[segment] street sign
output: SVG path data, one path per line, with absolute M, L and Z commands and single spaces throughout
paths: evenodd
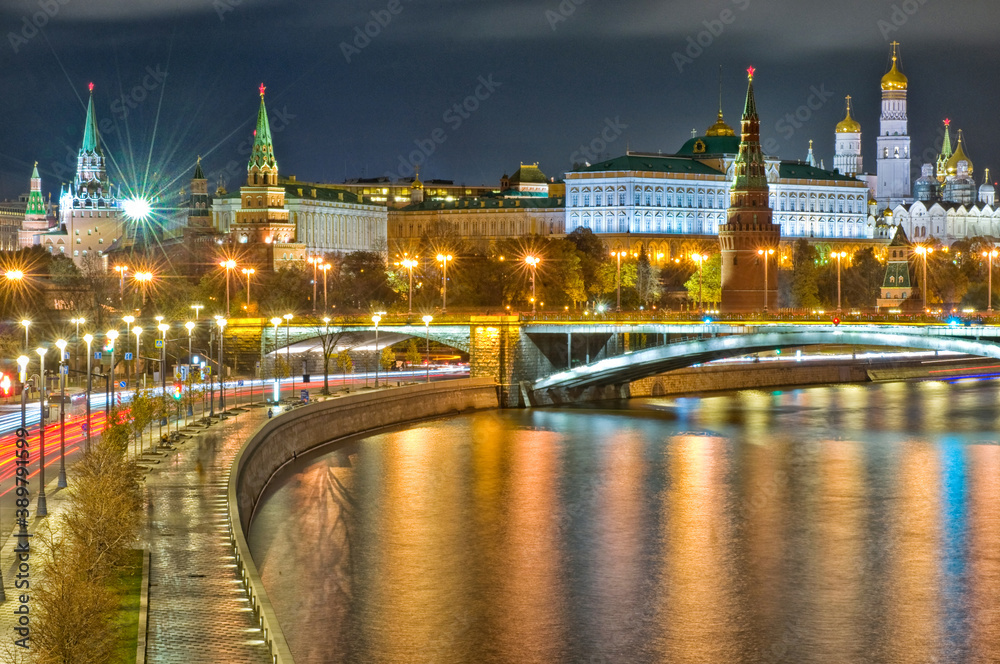
M 123 358 L 127 361 L 129 361 L 133 360 L 133 353 L 131 352 L 126 352 L 125 354 L 125 358 Z
M 160 349 L 164 348 L 164 340 L 162 339 L 156 339 L 155 342 L 155 348 Z
M 63 360 L 69 360 L 70 358 L 70 353 L 67 351 L 63 353 Z
M 240 379 L 242 380 L 238 380 L 237 385 L 241 387 L 244 386 L 244 380 Z
M 309 400 L 309 391 L 307 390 L 301 390 L 300 393 L 300 400 L 306 402 L 310 401 Z
M 68 375 L 69 371 L 69 369 L 68 365 L 60 365 L 60 373 Z
M 102 352 L 98 351 L 94 353 L 94 359 L 100 360 L 102 357 Z
M 119 382 L 119 387 L 122 388 L 126 388 L 126 381 L 123 380 Z

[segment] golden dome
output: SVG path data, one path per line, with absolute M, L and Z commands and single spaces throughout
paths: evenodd
M 896 51 L 897 43 L 893 42 L 892 66 L 889 72 L 884 75 L 881 81 L 881 86 L 883 91 L 906 91 L 908 84 L 908 79 L 897 67 L 897 61 L 898 57 Z
M 846 114 L 845 119 L 840 122 L 836 127 L 836 133 L 861 133 L 861 127 L 859 123 L 851 117 L 851 96 L 846 96 Z
M 894 216 L 893 212 L 891 209 L 887 208 L 884 212 L 884 216 L 886 217 L 890 217 L 890 218 Z
M 968 164 L 968 172 L 970 176 L 973 174 L 973 164 L 964 151 L 963 146 L 964 142 L 962 129 L 958 131 L 958 143 L 954 152 L 947 162 L 946 167 L 946 173 L 948 177 L 957 176 L 958 163 L 965 160 Z
M 705 135 L 709 137 L 722 136 L 735 136 L 734 130 L 727 124 L 724 121 L 722 112 L 720 110 L 716 123 L 709 127 Z

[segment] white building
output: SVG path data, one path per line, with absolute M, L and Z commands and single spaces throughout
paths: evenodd
M 852 117 L 851 96 L 846 96 L 846 116 L 835 128 L 835 145 L 834 168 L 839 172 L 851 176 L 855 176 L 863 173 L 863 162 L 861 144 L 861 125 Z
M 910 169 L 911 165 L 910 139 L 908 135 L 907 96 L 908 79 L 898 68 L 898 43 L 893 42 L 892 65 L 890 71 L 884 75 L 881 82 L 882 94 L 882 109 L 879 134 L 877 138 L 877 173 L 876 196 L 880 209 L 911 201 Z

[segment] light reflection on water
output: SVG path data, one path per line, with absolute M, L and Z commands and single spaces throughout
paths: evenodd
M 617 410 L 575 409 L 483 413 L 443 419 L 357 441 L 337 450 L 303 458 L 274 482 L 254 521 L 250 544 L 297 662 L 1000 662 L 1000 446 L 996 443 L 1000 381 L 845 386 L 634 401 Z

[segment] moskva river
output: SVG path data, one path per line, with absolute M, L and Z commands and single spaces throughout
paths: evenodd
M 772 392 L 746 391 L 700 397 L 640 400 L 604 408 L 518 410 L 455 416 L 376 435 L 300 459 L 273 481 L 253 523 L 250 545 L 297 662 L 589 663 L 872 662 L 1000 662 L 1000 380 L 820 387 Z

